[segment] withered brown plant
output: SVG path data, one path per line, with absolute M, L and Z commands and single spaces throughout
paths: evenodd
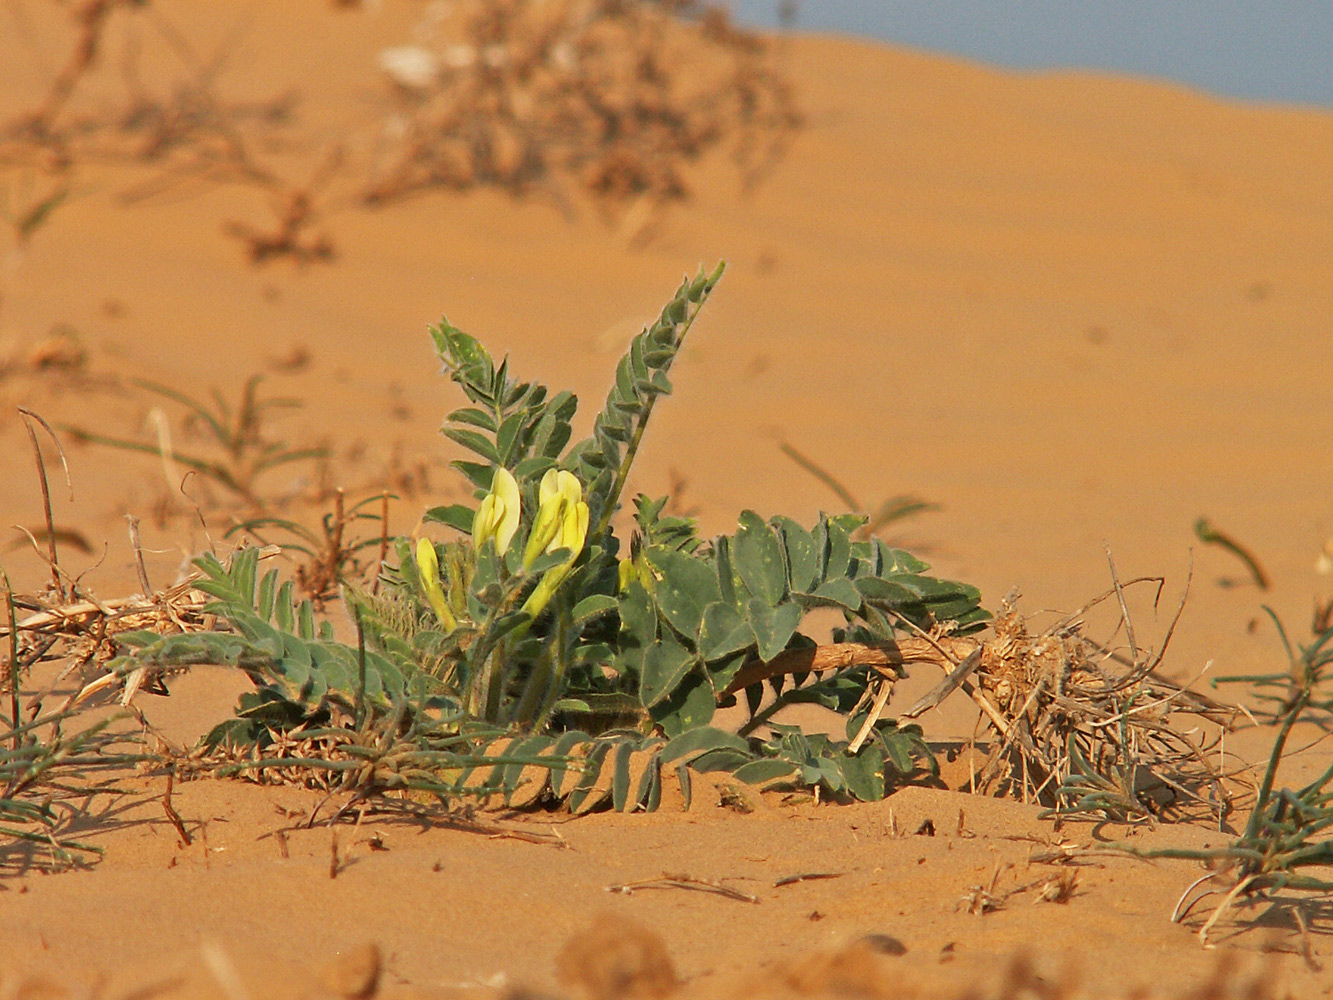
M 431 43 L 382 52 L 382 65 L 391 81 L 393 106 L 379 166 L 363 197 L 374 204 L 426 187 L 468 188 L 484 184 L 519 192 L 571 181 L 614 202 L 644 196 L 659 201 L 682 197 L 688 190 L 684 166 L 715 146 L 729 144 L 747 178 L 754 179 L 779 153 L 800 119 L 789 88 L 775 65 L 775 54 L 764 39 L 731 26 L 723 12 L 693 3 L 634 0 L 565 0 L 559 3 L 535 3 L 530 0 L 462 0 L 440 23 Z
M 996 792 L 1047 805 L 1057 815 L 1097 815 L 1129 822 L 1163 816 L 1210 816 L 1220 823 L 1232 809 L 1235 786 L 1223 770 L 1217 752 L 1217 734 L 1234 725 L 1238 712 L 1161 676 L 1159 668 L 1184 604 L 1183 598 L 1156 650 L 1140 647 L 1125 599 L 1127 587 L 1155 584 L 1159 598 L 1162 580 L 1142 578 L 1122 584 L 1111 566 L 1114 587 L 1081 609 L 1035 635 L 1008 597 L 988 636 L 954 674 L 980 709 L 982 731 L 976 740 L 988 749 L 983 763 L 972 771 L 971 784 L 977 791 Z M 1095 607 L 1115 598 L 1120 612 L 1111 641 L 1098 642 L 1086 634 L 1085 615 Z M 1170 724 L 1172 715 L 1194 717 L 1190 728 Z M 1123 629 L 1123 646 L 1110 645 Z

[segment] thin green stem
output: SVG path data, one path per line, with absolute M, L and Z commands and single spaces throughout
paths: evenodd
M 756 729 L 765 724 L 782 709 L 793 703 L 790 696 L 798 692 L 805 694 L 814 689 L 818 685 L 811 685 L 805 688 L 792 687 L 777 695 L 772 704 L 758 712 L 737 730 L 737 734 L 743 737 L 751 735 Z M 844 675 L 835 673 L 824 678 L 819 684 L 833 681 Z
M 1233 554 L 1243 562 L 1258 587 L 1266 592 L 1271 586 L 1271 581 L 1253 553 L 1229 535 L 1217 529 L 1204 517 L 1199 517 L 1196 522 L 1194 528 L 1196 536 L 1204 543 L 1220 546 Z
M 1287 741 L 1294 726 L 1310 697 L 1310 689 L 1307 683 L 1302 689 L 1285 716 L 1282 727 L 1275 741 L 1260 789 L 1243 838 L 1248 839 L 1255 837 L 1264 818 L 1264 812 L 1271 797 L 1278 768 L 1281 762 Z
M 569 613 L 567 601 L 562 601 L 553 610 L 554 630 L 546 653 L 533 665 L 515 713 L 515 722 L 536 732 L 540 732 L 563 686 L 567 672 Z
M 4 581 L 9 637 L 9 690 L 12 742 L 15 752 L 19 749 L 21 740 L 20 733 L 18 642 L 12 587 L 6 572 L 0 568 L 0 578 Z
M 554 653 L 555 672 L 544 693 L 540 710 L 535 721 L 535 728 L 539 731 L 545 725 L 553 706 L 564 689 L 569 666 L 569 649 L 568 636 L 570 624 L 570 611 L 568 602 L 562 602 L 557 614 Z
M 361 609 L 359 605 L 354 605 L 355 624 L 357 636 L 358 670 L 358 685 L 355 693 L 354 716 L 354 728 L 360 732 L 366 719 L 366 705 L 365 698 L 367 679 L 367 665 L 365 635 Z

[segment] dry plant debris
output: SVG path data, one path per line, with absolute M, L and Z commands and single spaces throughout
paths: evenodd
M 771 44 L 758 36 L 732 27 L 722 9 L 683 0 L 566 0 L 560 3 L 537 3 L 530 0 L 465 0 L 456 4 L 430 3 L 422 27 L 428 41 L 385 51 L 380 63 L 394 86 L 394 105 L 376 178 L 363 192 L 368 202 L 382 202 L 424 187 L 468 188 L 486 184 L 521 192 L 571 179 L 614 202 L 637 196 L 660 202 L 686 195 L 685 165 L 713 147 L 727 142 L 746 176 L 753 181 L 779 154 L 800 120 L 789 88 L 777 69 Z
M 607 891 L 627 895 L 641 889 L 664 888 L 672 888 L 716 894 L 736 901 L 757 904 L 761 901 L 757 896 L 733 888 L 718 880 L 699 878 L 684 874 L 669 874 L 665 873 L 660 876 L 607 886 Z
M 256 266 L 282 257 L 301 265 L 333 260 L 336 245 L 321 223 L 330 212 L 394 200 L 425 188 L 497 187 L 513 193 L 546 192 L 571 212 L 570 186 L 609 206 L 633 204 L 619 222 L 633 240 L 646 239 L 663 203 L 688 195 L 687 165 L 714 149 L 727 150 L 751 185 L 783 154 L 801 120 L 772 42 L 731 25 L 723 8 L 690 0 L 469 0 L 426 3 L 414 42 L 378 53 L 387 86 L 383 119 L 370 127 L 348 121 L 327 145 L 299 132 L 296 91 L 261 100 L 232 100 L 221 94 L 221 79 L 237 42 L 205 58 L 152 0 L 83 0 L 71 9 L 68 57 L 37 106 L 0 127 L 0 163 L 59 175 L 50 198 L 35 203 L 37 225 L 70 193 L 70 177 L 87 162 L 131 163 L 147 171 L 121 195 L 128 205 L 188 185 L 238 184 L 268 192 L 273 218 L 264 224 L 232 219 L 222 226 Z M 166 86 L 149 87 L 140 66 L 173 57 L 180 67 Z M 104 80 L 111 57 L 119 57 L 119 85 Z M 335 178 L 346 180 L 340 195 L 329 190 Z
M 1122 585 L 1112 566 L 1113 588 L 1036 636 L 1008 597 L 982 643 L 936 643 L 952 672 L 938 690 L 902 714 L 913 718 L 955 689 L 962 688 L 982 710 L 980 742 L 990 747 L 986 762 L 971 775 L 975 791 L 1000 793 L 1044 804 L 1060 815 L 1094 814 L 1124 820 L 1193 816 L 1221 822 L 1234 807 L 1236 784 L 1218 762 L 1216 739 L 1169 725 L 1172 713 L 1188 715 L 1224 730 L 1236 724 L 1240 712 L 1166 679 L 1157 673 L 1185 599 L 1169 624 L 1158 651 L 1140 648 L 1125 598 L 1126 588 L 1144 583 L 1161 588 L 1161 580 L 1138 579 Z M 1115 598 L 1121 613 L 1114 632 L 1125 631 L 1125 650 L 1116 650 L 1085 635 L 1084 617 L 1093 607 Z

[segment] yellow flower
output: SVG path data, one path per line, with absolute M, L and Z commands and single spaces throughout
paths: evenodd
M 518 527 L 521 504 L 518 485 L 512 474 L 503 467 L 497 467 L 494 474 L 491 490 L 483 499 L 474 517 L 472 534 L 474 547 L 479 551 L 487 540 L 493 539 L 498 553 L 505 554 Z
M 542 554 L 569 547 L 561 541 L 566 511 L 582 502 L 582 489 L 577 477 L 564 470 L 551 469 L 544 475 L 539 487 L 539 508 L 526 544 L 523 557 L 523 566 L 526 571 Z
M 589 510 L 582 498 L 582 488 L 577 478 L 567 471 L 551 469 L 544 476 L 539 489 L 539 509 L 524 552 L 524 568 L 528 568 L 543 554 L 565 549 L 570 553 L 563 563 L 548 570 L 529 596 L 522 609 L 535 617 L 541 613 L 570 571 L 585 544 L 589 525 Z
M 618 564 L 618 590 L 623 593 L 628 589 L 632 582 L 637 579 L 637 573 L 634 560 L 630 558 L 621 558 Z
M 438 619 L 448 632 L 453 632 L 457 627 L 457 621 L 449 608 L 441 585 L 437 554 L 433 543 L 425 537 L 418 539 L 416 550 L 416 561 L 421 584 L 428 600 Z

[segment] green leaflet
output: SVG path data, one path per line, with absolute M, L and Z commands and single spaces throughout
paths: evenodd
M 787 578 L 784 563 L 782 546 L 774 532 L 753 511 L 747 510 L 740 515 L 740 527 L 735 536 L 732 549 L 737 570 L 751 593 L 770 607 L 775 607 L 781 600 L 786 589 Z
M 812 593 L 794 595 L 806 606 L 840 607 L 850 612 L 859 612 L 863 602 L 862 593 L 854 582 L 845 578 L 837 578 L 821 583 Z
M 789 761 L 769 758 L 751 761 L 740 766 L 733 774 L 738 780 L 751 784 L 764 785 L 792 775 L 796 770 L 796 765 Z
M 661 763 L 664 765 L 679 761 L 687 763 L 700 753 L 721 749 L 728 749 L 740 752 L 748 752 L 749 748 L 746 740 L 732 733 L 710 727 L 700 727 L 684 733 L 668 742 L 661 755 Z
M 706 562 L 676 550 L 650 550 L 646 557 L 657 578 L 654 593 L 658 606 L 666 620 L 687 639 L 697 639 L 701 630 L 706 607 L 721 600 L 715 572 Z
M 708 661 L 716 661 L 743 651 L 757 643 L 756 635 L 745 616 L 730 604 L 719 601 L 708 606 L 704 611 L 699 647 L 700 654 Z
M 473 508 L 460 504 L 431 508 L 422 515 L 423 520 L 443 524 L 452 528 L 464 534 L 470 534 L 475 513 Z
M 819 569 L 814 535 L 789 518 L 779 517 L 774 519 L 774 524 L 781 536 L 785 551 L 788 581 L 793 592 L 804 592 L 816 585 Z
M 786 647 L 800 623 L 802 612 L 800 606 L 794 603 L 785 603 L 773 608 L 759 599 L 752 599 L 747 606 L 748 624 L 756 639 L 756 648 L 759 659 L 766 662 L 775 659 Z
M 695 656 L 672 637 L 668 635 L 649 646 L 644 652 L 640 688 L 640 698 L 645 708 L 650 708 L 672 693 L 695 663 Z
M 649 716 L 659 725 L 666 736 L 673 737 L 710 723 L 716 710 L 716 694 L 711 680 L 700 672 L 690 672 L 669 695 L 649 708 Z

